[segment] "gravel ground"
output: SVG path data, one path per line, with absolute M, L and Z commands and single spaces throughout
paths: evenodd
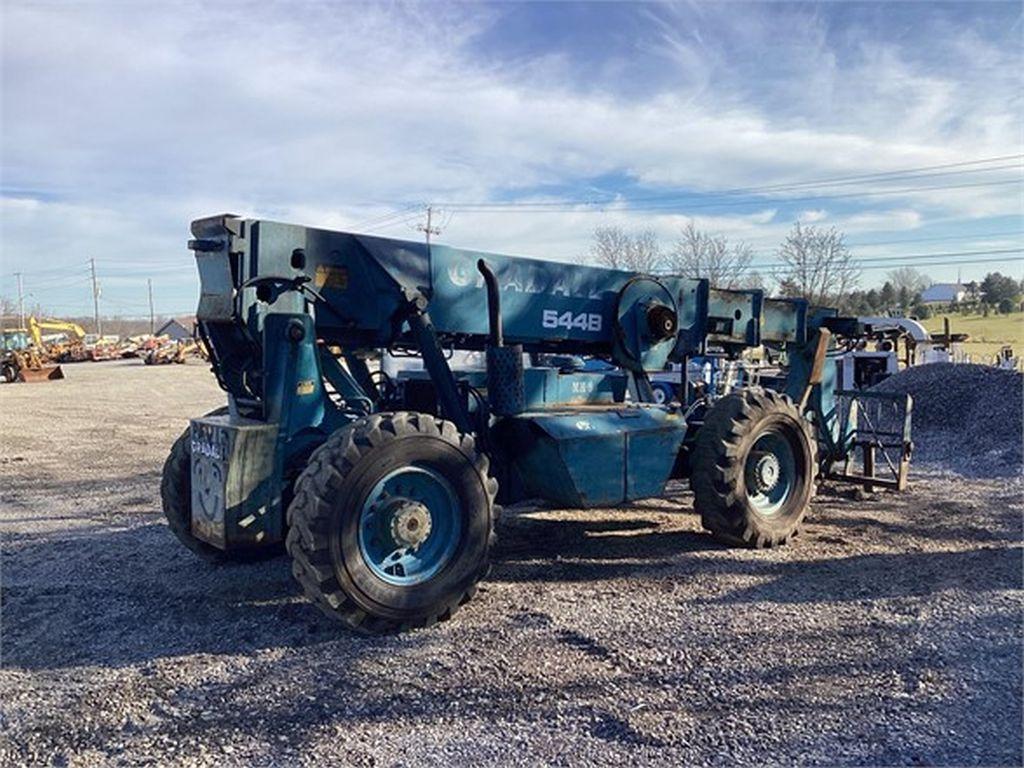
M 347 635 L 299 598 L 285 558 L 247 566 L 213 567 L 197 561 L 174 541 L 159 512 L 158 477 L 166 449 L 190 417 L 220 404 L 220 394 L 203 365 L 149 367 L 128 361 L 71 366 L 63 383 L 0 386 L 3 559 L 0 763 L 74 765 L 468 764 L 631 765 L 637 764 L 1018 765 L 1022 764 L 1022 485 L 1019 479 L 979 479 L 931 470 L 914 472 L 911 492 L 860 499 L 843 489 L 822 491 L 803 534 L 789 548 L 759 552 L 723 548 L 702 534 L 688 494 L 614 511 L 515 510 L 504 519 L 495 569 L 479 596 L 446 625 L 387 639 Z

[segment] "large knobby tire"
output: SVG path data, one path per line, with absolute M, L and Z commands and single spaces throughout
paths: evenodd
M 749 388 L 729 394 L 717 401 L 709 411 L 697 437 L 692 463 L 691 483 L 695 496 L 695 507 L 701 515 L 703 526 L 724 542 L 749 547 L 769 547 L 783 544 L 797 533 L 815 491 L 816 445 L 810 425 L 787 396 L 768 389 Z
M 488 458 L 477 450 L 473 437 L 459 433 L 454 424 L 420 412 L 379 413 L 363 418 L 336 432 L 314 453 L 296 484 L 295 498 L 288 511 L 290 528 L 286 546 L 293 559 L 293 572 L 308 598 L 329 616 L 362 633 L 383 633 L 425 626 L 447 619 L 475 594 L 477 582 L 487 574 L 498 509 L 494 502 L 498 487 L 489 470 Z
M 283 549 L 280 543 L 256 549 L 224 551 L 195 537 L 191 529 L 191 430 L 187 428 L 174 443 L 163 467 L 161 486 L 162 507 L 170 529 L 184 546 L 203 559 L 211 563 L 248 562 L 282 555 Z M 208 417 L 228 413 L 228 407 L 222 407 L 204 415 Z

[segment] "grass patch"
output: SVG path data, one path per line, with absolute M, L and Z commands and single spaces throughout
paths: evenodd
M 1024 353 L 1024 311 L 1004 315 L 992 313 L 987 317 L 980 315 L 962 315 L 954 313 L 939 314 L 921 322 L 930 333 L 941 333 L 943 329 L 943 318 L 949 316 L 952 333 L 968 333 L 971 339 L 964 344 L 964 351 L 971 356 L 973 361 L 984 362 L 985 357 L 994 357 L 1003 345 L 1010 344 L 1018 355 Z

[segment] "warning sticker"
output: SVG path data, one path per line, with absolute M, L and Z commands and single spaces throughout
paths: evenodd
M 338 267 L 323 265 L 319 265 L 316 270 L 314 281 L 315 285 L 318 289 L 323 288 L 328 288 L 338 290 L 346 290 L 348 286 L 348 270 L 344 267 Z

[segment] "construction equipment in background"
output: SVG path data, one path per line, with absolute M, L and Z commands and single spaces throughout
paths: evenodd
M 85 330 L 77 323 L 49 318 L 38 319 L 33 316 L 27 320 L 32 341 L 41 356 L 58 363 L 73 362 L 88 359 L 84 344 Z M 55 332 L 44 337 L 43 331 Z
M 117 359 L 121 357 L 121 340 L 119 335 L 105 335 L 101 336 L 89 335 L 87 339 L 86 347 L 88 359 L 95 362 L 107 361 Z
M 998 368 L 1009 370 L 1016 370 L 1020 367 L 1020 362 L 1013 351 L 1012 345 L 1003 345 L 1000 349 L 996 357 L 995 364 Z
M 887 339 L 891 341 L 900 364 L 906 367 L 926 364 L 948 362 L 958 362 L 963 356 L 961 344 L 969 339 L 969 334 L 955 334 L 951 332 L 949 318 L 944 318 L 944 333 L 929 333 L 920 322 L 912 318 L 900 317 L 860 317 L 860 321 L 867 337 L 878 340 Z M 900 341 L 903 345 L 903 354 L 899 352 Z
M 930 334 L 918 320 L 902 317 L 859 317 L 850 337 L 837 337 L 837 351 L 833 353 L 838 371 L 838 387 L 848 391 L 870 389 L 904 367 L 942 362 L 959 362 L 963 357 L 960 344 L 968 339 L 967 334 L 951 334 L 947 318 L 944 333 Z M 709 393 L 724 393 L 743 385 L 756 385 L 762 376 L 778 379 L 780 362 L 785 360 L 785 345 L 765 345 L 764 350 L 748 350 L 738 357 L 720 349 L 710 349 L 706 355 L 689 359 L 686 369 L 679 363 L 670 363 L 666 370 L 652 373 L 651 379 L 657 403 L 670 402 L 675 399 L 685 404 Z
M 203 357 L 200 343 L 193 339 L 173 340 L 163 336 L 162 341 L 148 349 L 143 356 L 143 360 L 146 365 L 177 364 L 183 364 L 191 357 Z
M 77 323 L 49 318 L 38 319 L 33 316 L 28 319 L 29 330 L 34 344 L 41 350 L 44 346 L 42 331 L 55 331 L 82 340 L 87 336 L 85 330 Z
M 64 379 L 65 375 L 60 365 L 51 363 L 40 355 L 39 351 L 31 346 L 25 349 L 4 351 L 0 360 L 0 376 L 7 383 L 18 382 L 31 383 Z
M 154 337 L 150 334 L 141 334 L 123 339 L 117 346 L 117 353 L 120 358 L 128 358 L 145 357 L 145 353 L 153 346 L 148 344 Z
M 869 438 L 850 394 L 836 389 L 836 338 L 859 333 L 858 320 L 801 301 L 768 299 L 761 290 L 720 290 L 702 280 L 541 261 L 222 215 L 193 222 L 194 250 L 201 280 L 197 324 L 228 406 L 191 422 L 165 462 L 161 491 L 169 526 L 185 546 L 208 559 L 251 558 L 287 543 L 294 573 L 309 598 L 329 615 L 362 632 L 385 632 L 443 621 L 472 596 L 487 570 L 499 504 L 538 498 L 562 507 L 609 507 L 664 493 L 670 478 L 689 479 L 704 527 L 725 542 L 754 548 L 781 545 L 797 533 L 820 473 L 842 462 L 844 479 L 900 489 L 909 457 L 910 396 L 884 398 L 904 419 L 895 477 L 877 478 L 846 461 Z M 656 403 L 650 374 L 718 350 L 730 365 L 763 344 L 784 349 L 786 361 L 772 389 L 738 378 L 725 390 L 704 393 L 687 404 Z M 391 373 L 368 366 L 382 354 L 414 358 L 417 364 Z M 588 370 L 573 359 L 601 359 L 603 366 Z
M 20 350 L 25 349 L 29 346 L 31 342 L 28 330 L 24 328 L 13 328 L 0 330 L 0 351 Z
M 59 359 L 58 351 L 62 348 L 60 343 L 51 343 L 43 337 L 43 330 L 59 331 L 62 339 L 73 337 L 79 341 L 84 337 L 84 330 L 75 323 L 49 319 L 40 320 L 30 316 L 27 329 L 16 329 L 4 332 L 4 343 L 5 349 L 0 360 L 0 378 L 7 382 L 34 382 L 58 380 L 65 378 L 63 370 L 59 364 L 55 364 Z

